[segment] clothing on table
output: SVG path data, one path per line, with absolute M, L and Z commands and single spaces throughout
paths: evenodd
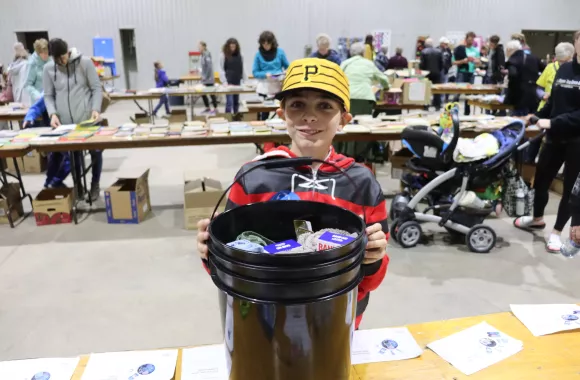
M 202 98 L 204 105 L 207 108 L 205 109 L 209 109 L 210 107 L 210 105 L 209 100 L 207 95 L 203 95 Z M 216 109 L 217 109 L 217 99 L 216 95 L 210 95 L 213 108 Z M 212 84 L 206 84 L 206 87 L 210 87 L 214 85 Z
M 289 66 L 289 63 L 284 51 L 280 48 L 272 48 L 267 51 L 260 46 L 259 50 L 256 54 L 254 59 L 252 71 L 254 77 L 259 81 L 256 90 L 257 94 L 263 94 L 267 96 L 276 95 L 271 92 L 267 77 L 267 74 L 275 75 L 283 73 Z
M 365 44 L 365 49 L 363 57 L 366 59 L 371 61 L 372 62 L 374 61 L 375 55 L 374 48 L 371 46 L 373 45 Z
M 329 49 L 326 55 L 322 55 L 318 50 L 314 52 L 309 56 L 313 58 L 325 59 L 335 63 L 339 66 L 341 64 L 342 60 L 338 52 L 332 49 Z
M 31 105 L 30 97 L 28 93 L 25 89 L 26 82 L 28 75 L 28 62 L 27 58 L 18 58 L 8 66 L 7 75 L 9 76 L 12 89 L 12 97 L 14 102 L 21 103 L 27 106 Z
M 210 85 L 210 86 L 215 84 L 215 77 L 213 69 L 213 65 L 211 53 L 206 49 L 201 55 L 200 64 L 201 62 L 201 82 L 206 85 Z
M 399 70 L 408 68 L 408 62 L 406 58 L 400 54 L 395 54 L 397 55 L 392 56 L 389 60 L 387 69 Z
M 366 59 L 359 55 L 346 59 L 340 66 L 348 78 L 350 86 L 350 99 L 358 99 L 376 101 L 376 96 L 372 89 L 373 84 L 379 82 L 385 90 L 389 89 L 389 84 L 387 76 L 380 71 L 373 62 Z
M 539 70 L 539 62 L 535 56 L 526 54 L 523 50 L 518 50 L 511 55 L 506 63 L 506 68 L 508 71 L 508 84 L 506 94 L 504 100 L 504 104 L 513 106 L 514 110 L 519 116 L 526 112 L 530 112 L 536 109 L 538 105 L 537 83 Z
M 73 47 L 70 51 L 69 60 L 66 65 L 57 64 L 53 61 L 49 61 L 44 67 L 43 76 L 44 100 L 49 115 L 57 114 L 62 124 L 77 124 L 89 119 L 93 111 L 100 112 L 102 100 L 102 86 L 94 65 L 91 59 L 82 55 Z
M 545 94 L 550 94 L 552 89 L 553 84 L 556 76 L 557 71 L 559 70 L 560 66 L 558 61 L 548 64 L 538 79 L 536 83 L 539 87 L 543 88 Z M 542 109 L 547 101 L 542 99 L 538 107 L 538 111 Z
M 580 150 L 580 140 L 566 142 L 546 142 L 540 152 L 540 155 L 536 167 L 534 182 L 535 195 L 534 202 L 534 217 L 542 217 L 549 198 L 549 188 L 556 175 L 564 163 L 564 186 L 558 209 L 556 221 L 554 227 L 555 230 L 562 231 L 571 215 L 569 206 L 570 194 L 577 177 L 580 173 L 580 161 L 578 153 Z
M 347 172 L 356 183 L 357 189 L 355 190 L 347 177 L 331 165 L 322 164 L 314 175 L 310 167 L 289 167 L 273 169 L 258 168 L 248 174 L 239 181 L 235 182 L 229 194 L 226 209 L 230 209 L 252 203 L 269 201 L 273 194 L 284 191 L 290 191 L 296 194 L 301 200 L 316 201 L 336 205 L 347 209 L 358 215 L 365 213 L 365 219 L 368 224 L 380 223 L 386 234 L 388 230 L 385 199 L 381 187 L 368 168 L 355 163 L 353 159 L 335 153 L 334 149 L 330 148 L 329 154 L 326 160 L 333 163 Z M 364 277 L 358 288 L 358 300 L 361 307 L 357 309 L 356 328 L 360 323 L 364 310 L 369 298 L 369 293 L 377 288 L 385 276 L 389 259 L 387 255 L 382 259 L 372 264 L 362 265 Z M 237 174 L 237 178 L 244 173 L 255 167 L 261 160 L 273 160 L 283 158 L 296 158 L 295 154 L 285 147 L 281 146 L 244 165 Z
M 43 71 L 44 67 L 48 61 L 44 61 L 35 51 L 30 57 L 28 61 L 28 74 L 25 85 L 27 91 L 30 97 L 31 103 L 35 103 L 42 95 L 41 94 L 43 91 Z

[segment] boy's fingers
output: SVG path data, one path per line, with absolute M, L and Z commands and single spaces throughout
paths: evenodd
M 387 244 L 386 240 L 384 239 L 380 239 L 382 240 L 378 240 L 370 241 L 368 242 L 366 248 L 367 252 L 369 250 L 378 249 L 382 249 L 386 248 Z
M 208 249 L 206 245 L 199 243 L 198 244 L 198 250 L 202 259 L 207 259 Z
M 197 236 L 197 239 L 198 243 L 203 243 L 209 239 L 209 233 L 207 232 L 199 232 Z
M 382 231 L 382 227 L 381 224 L 377 223 L 374 224 L 366 228 L 367 235 L 371 235 L 380 231 Z

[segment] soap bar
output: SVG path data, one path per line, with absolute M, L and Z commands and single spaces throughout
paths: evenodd
M 288 251 L 301 246 L 297 241 L 293 240 L 287 240 L 285 241 L 265 246 L 264 248 L 267 253 L 274 254 L 284 251 Z
M 318 239 L 318 251 L 324 250 L 331 249 L 345 245 L 355 240 L 355 238 L 353 237 L 327 231 L 321 235 Z

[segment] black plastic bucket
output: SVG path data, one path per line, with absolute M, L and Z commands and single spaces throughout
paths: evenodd
M 364 275 L 361 267 L 367 242 L 364 221 L 354 213 L 336 206 L 311 201 L 272 201 L 245 205 L 227 211 L 213 219 L 209 228 L 209 263 L 212 279 L 220 291 L 220 306 L 231 380 L 350 379 L 350 352 L 356 312 L 357 287 Z M 355 240 L 343 246 L 323 251 L 297 254 L 257 254 L 226 246 L 244 231 L 254 231 L 274 241 L 295 239 L 294 220 L 309 220 L 314 231 L 324 228 L 336 228 L 357 234 Z M 303 164 L 305 159 L 295 160 L 276 160 L 274 166 L 265 162 L 263 166 L 270 167 L 293 166 Z

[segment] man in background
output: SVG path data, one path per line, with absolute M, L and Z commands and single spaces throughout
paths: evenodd
M 311 55 L 312 58 L 316 58 L 325 59 L 340 65 L 342 61 L 340 56 L 337 51 L 330 48 L 331 42 L 330 37 L 326 34 L 322 33 L 317 36 L 316 41 L 317 47 L 317 51 L 313 52 Z
M 474 40 L 476 36 L 474 32 L 467 32 L 465 40 L 465 44 L 457 46 L 454 51 L 454 60 L 453 64 L 457 66 L 457 76 L 456 83 L 473 83 L 474 75 L 476 67 L 480 64 L 480 52 L 474 45 Z M 464 107 L 464 115 L 470 115 L 470 108 L 466 99 Z M 459 101 L 459 96 L 457 96 L 455 101 Z
M 492 35 L 489 39 L 489 57 L 488 55 L 489 62 L 487 72 L 491 84 L 502 84 L 504 80 L 504 75 L 502 72 L 505 68 L 505 54 L 503 45 L 499 43 L 500 41 L 500 37 L 496 35 Z
M 444 66 L 442 53 L 440 49 L 433 47 L 433 41 L 431 38 L 427 38 L 424 43 L 425 48 L 421 51 L 420 62 L 420 70 L 430 71 L 427 77 L 433 84 L 438 84 L 442 82 L 441 77 Z M 441 108 L 441 96 L 435 95 L 433 98 L 433 105 L 438 112 Z

